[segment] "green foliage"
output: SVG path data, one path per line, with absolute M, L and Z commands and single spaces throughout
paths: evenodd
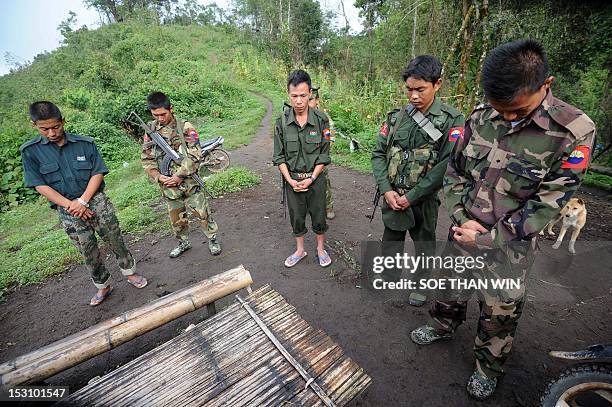
M 129 111 L 135 111 L 147 121 L 151 117 L 144 102 L 148 93 L 159 90 L 169 95 L 178 116 L 195 122 L 205 137 L 220 134 L 226 138 L 226 147 L 230 148 L 248 143 L 253 134 L 251 130 L 264 115 L 265 109 L 260 100 L 248 92 L 246 86 L 232 75 L 236 37 L 229 36 L 226 29 L 209 27 L 144 25 L 140 22 L 106 25 L 95 31 L 80 30 L 72 32 L 66 38 L 65 45 L 52 53 L 39 57 L 29 66 L 0 78 L 0 108 L 4 113 L 0 119 L 0 173 L 5 175 L 0 180 L 0 210 L 5 210 L 36 197 L 36 193 L 23 187 L 18 145 L 37 134 L 31 129 L 27 115 L 27 106 L 34 100 L 51 100 L 57 103 L 67 121 L 66 130 L 94 138 L 105 161 L 111 169 L 138 157 L 141 131 L 124 123 Z M 266 59 L 260 59 L 267 69 L 274 69 Z M 245 52 L 249 53 L 249 46 L 240 46 Z
M 221 173 L 215 174 L 206 180 L 207 187 L 213 196 L 218 197 L 226 193 L 237 192 L 256 186 L 261 182 L 261 177 L 249 169 L 242 167 L 233 167 Z
M 588 172 L 582 182 L 586 185 L 591 186 L 612 192 L 612 177 L 610 176 L 593 172 Z

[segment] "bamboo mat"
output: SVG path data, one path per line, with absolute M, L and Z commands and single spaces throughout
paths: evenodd
M 56 406 L 257 406 L 306 406 L 323 405 L 320 399 L 311 388 L 305 388 L 306 382 L 274 345 L 255 321 L 238 302 L 197 325 L 194 329 L 183 333 L 58 402 Z M 322 331 L 311 327 L 281 295 L 266 285 L 244 299 L 274 335 L 331 399 L 338 406 L 345 405 L 370 385 L 372 379 L 354 362 Z

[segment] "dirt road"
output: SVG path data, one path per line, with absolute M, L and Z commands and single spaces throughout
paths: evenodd
M 192 231 L 193 248 L 178 259 L 169 259 L 168 253 L 175 243 L 168 234 L 133 236 L 131 245 L 139 261 L 138 267 L 150 280 L 150 286 L 140 292 L 121 280 L 116 264 L 109 260 L 115 291 L 101 306 L 92 309 L 87 303 L 94 290 L 83 266 L 76 266 L 60 277 L 54 277 L 44 284 L 16 289 L 0 307 L 0 361 L 5 361 L 71 334 L 163 295 L 243 263 L 251 272 L 256 286 L 269 284 L 287 298 L 312 325 L 325 331 L 373 378 L 373 383 L 366 393 L 355 401 L 355 405 L 380 406 L 418 405 L 429 406 L 466 406 L 481 405 L 500 406 L 533 405 L 539 397 L 547 380 L 557 374 L 564 365 L 549 359 L 545 352 L 552 348 L 581 348 L 594 343 L 612 342 L 609 262 L 587 276 L 580 272 L 581 253 L 589 250 L 586 241 L 612 241 L 612 207 L 609 195 L 591 191 L 579 193 L 589 201 L 589 222 L 577 245 L 578 255 L 563 257 L 567 270 L 555 276 L 537 272 L 530 277 L 530 297 L 519 326 L 513 352 L 506 365 L 508 373 L 491 400 L 481 403 L 468 399 L 464 386 L 474 366 L 472 350 L 476 324 L 476 303 L 470 304 L 468 320 L 459 330 L 455 340 L 429 347 L 418 347 L 409 340 L 409 331 L 427 320 L 427 308 L 412 308 L 397 301 L 379 301 L 370 291 L 356 288 L 355 270 L 339 257 L 358 261 L 360 242 L 379 239 L 383 229 L 379 213 L 371 225 L 365 215 L 371 211 L 373 177 L 332 165 L 330 170 L 338 216 L 331 222 L 328 236 L 334 265 L 324 270 L 314 262 L 315 245 L 312 232 L 306 238 L 309 257 L 296 268 L 286 269 L 282 263 L 294 248 L 288 219 L 283 218 L 279 199 L 278 170 L 272 166 L 271 106 L 268 101 L 268 111 L 253 143 L 231 153 L 232 164 L 250 167 L 262 175 L 262 184 L 255 189 L 225 196 L 212 202 L 225 252 L 214 259 L 209 253 L 200 230 Z M 174 336 L 182 329 L 205 318 L 203 310 L 182 318 L 52 378 L 47 383 L 69 385 L 74 390 L 85 385 L 90 378 L 112 370 Z M 437 238 L 445 240 L 449 224 L 442 206 Z M 542 241 L 543 254 L 538 261 L 548 261 L 551 241 Z

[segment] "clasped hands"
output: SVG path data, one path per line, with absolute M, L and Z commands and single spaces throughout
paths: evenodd
M 304 192 L 308 191 L 308 186 L 312 185 L 313 181 L 310 177 L 305 179 L 298 182 L 297 180 L 291 179 L 287 181 L 291 186 L 295 192 Z
M 384 195 L 385 200 L 390 208 L 396 211 L 400 211 L 410 208 L 411 204 L 408 200 L 405 195 L 399 195 L 396 191 L 390 190 L 392 191 L 387 191 Z
M 181 184 L 183 180 L 182 178 L 175 175 L 171 176 L 160 175 L 158 179 L 158 181 L 167 187 L 177 187 Z
M 452 226 L 452 231 L 454 232 L 453 237 L 456 242 L 472 246 L 476 246 L 476 238 L 479 234 L 488 233 L 488 230 L 481 225 L 476 221 L 470 220 L 459 226 Z
M 95 214 L 93 211 L 82 204 L 76 199 L 71 200 L 67 206 L 65 206 L 66 211 L 71 215 L 79 218 L 83 220 L 87 220 L 93 217 Z

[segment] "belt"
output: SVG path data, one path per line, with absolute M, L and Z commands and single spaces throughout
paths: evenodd
M 311 172 L 304 173 L 296 172 L 290 172 L 290 174 L 292 177 L 296 177 L 298 179 L 306 179 L 311 177 L 313 173 Z

